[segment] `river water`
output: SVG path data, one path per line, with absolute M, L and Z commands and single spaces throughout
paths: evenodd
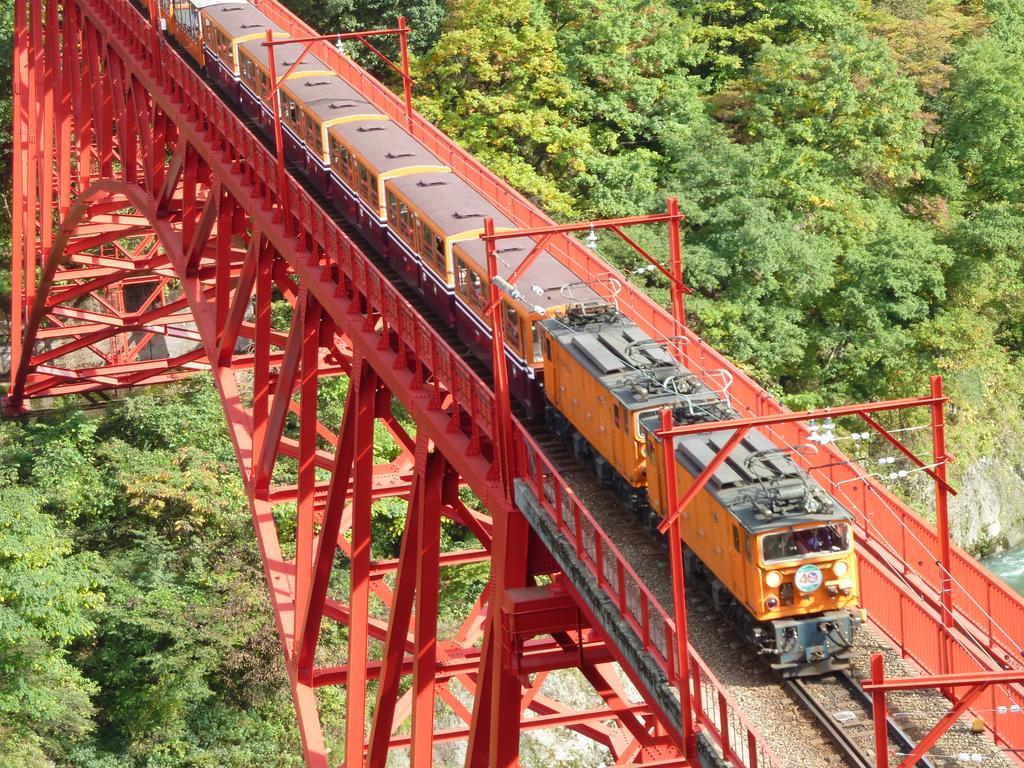
M 1024 595 L 1024 546 L 1017 547 L 982 559 L 981 563 L 1004 580 L 1010 586 L 1018 592 Z

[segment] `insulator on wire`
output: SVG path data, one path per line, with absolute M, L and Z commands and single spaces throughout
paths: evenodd
M 524 294 L 512 285 L 505 279 L 500 276 L 494 276 L 493 281 L 494 285 L 501 291 L 514 300 L 519 301 L 524 298 Z

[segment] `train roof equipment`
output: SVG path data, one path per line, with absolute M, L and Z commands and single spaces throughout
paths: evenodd
M 431 220 L 444 236 L 448 237 L 483 230 L 485 218 L 493 218 L 496 229 L 511 228 L 515 224 L 472 187 L 453 173 L 435 173 L 413 174 L 388 181 L 389 188 L 396 190 L 417 209 L 420 214 Z
M 338 137 L 350 148 L 358 154 L 375 174 L 385 174 L 402 168 L 418 168 L 421 174 L 429 172 L 448 172 L 447 166 L 421 143 L 394 122 L 381 120 L 347 122 L 330 127 L 329 133 Z M 409 199 L 422 209 L 421 201 Z
M 735 413 L 718 393 L 712 390 L 694 374 L 682 366 L 672 356 L 666 342 L 656 341 L 611 305 L 596 302 L 573 306 L 563 317 L 545 322 L 545 328 L 562 343 L 568 352 L 597 379 L 630 411 L 645 411 L 673 407 L 677 421 L 719 420 L 734 417 Z
M 192 4 L 204 11 L 204 15 L 224 32 L 233 40 L 242 37 L 249 37 L 256 34 L 261 36 L 265 35 L 265 30 L 269 28 L 275 36 L 287 37 L 286 32 L 279 26 L 270 21 L 263 13 L 247 2 L 204 2 L 200 0 Z
M 303 53 L 306 47 L 303 43 L 291 42 L 275 46 L 275 74 L 278 79 L 283 76 Z M 316 75 L 326 77 L 335 74 L 327 65 L 314 55 L 308 54 L 302 58 L 289 75 L 289 79 L 304 75 Z M 245 52 L 250 59 L 259 64 L 262 69 L 269 70 L 269 48 L 264 44 L 264 40 L 248 40 L 239 44 L 239 50 Z
M 389 119 L 372 105 L 369 101 L 336 74 L 311 76 L 303 79 L 292 78 L 282 84 L 281 89 L 287 93 L 321 121 L 343 120 L 373 120 L 384 121 Z
M 709 479 L 705 488 L 721 505 L 730 511 L 747 531 L 755 533 L 812 523 L 824 524 L 852 520 L 853 516 L 804 471 L 795 464 L 788 450 L 779 448 L 759 430 L 751 429 Z M 731 437 L 731 431 L 673 437 L 677 462 L 693 476 L 698 476 Z M 648 428 L 657 429 L 659 424 L 651 422 Z

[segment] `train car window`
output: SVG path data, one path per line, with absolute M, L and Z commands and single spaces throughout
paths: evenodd
M 368 198 L 370 194 L 369 176 L 370 175 L 365 165 L 358 161 L 354 162 L 358 167 L 358 183 L 359 189 L 364 198 Z
M 417 253 L 422 253 L 423 247 L 423 243 L 421 227 L 419 218 L 415 211 L 410 209 L 409 219 L 410 233 L 410 242 Z M 375 178 L 371 173 L 371 179 Z M 376 186 L 372 189 L 376 190 Z
M 463 295 L 468 297 L 468 289 L 469 271 L 461 258 L 455 258 L 455 279 L 457 291 Z
M 405 203 L 399 201 L 398 206 L 398 213 L 397 220 L 399 232 L 404 240 L 415 247 L 416 242 L 415 225 L 416 217 Z
M 440 273 L 446 276 L 448 271 L 446 257 L 444 241 L 442 237 L 436 234 L 432 233 L 434 259 L 438 266 Z
M 408 206 L 404 203 L 400 202 L 398 206 L 398 222 L 400 231 L 408 238 L 408 226 L 409 216 L 408 218 L 409 211 Z
M 328 139 L 330 151 L 330 162 L 333 167 L 340 172 L 340 151 L 341 147 L 338 141 L 330 135 Z
M 507 344 L 521 353 L 522 347 L 520 316 L 515 308 L 507 303 L 503 302 L 505 313 L 505 332 Z
M 471 303 L 479 309 L 483 309 L 485 305 L 485 294 L 483 281 L 477 273 L 469 268 L 461 259 L 456 258 L 456 287 L 459 293 L 466 297 Z
M 445 270 L 444 266 L 443 251 L 443 240 L 442 243 L 442 249 L 439 255 L 435 247 L 435 240 L 440 241 L 426 222 L 421 222 L 421 254 L 443 274 Z
M 307 129 L 314 149 L 319 158 L 323 158 L 323 142 L 321 125 L 312 118 L 307 115 Z
M 618 404 L 613 404 L 613 411 L 614 423 L 617 428 L 621 428 L 621 419 L 620 410 Z
M 736 552 L 741 552 L 740 541 L 740 535 L 738 526 L 734 525 L 732 527 L 733 540 L 734 548 Z
M 543 342 L 540 321 L 534 321 L 532 328 L 532 358 L 531 362 L 538 363 L 542 363 L 542 344 Z
M 330 141 L 333 148 L 332 161 L 339 175 L 346 180 L 351 180 L 351 174 L 349 164 L 350 154 L 345 146 L 332 137 Z
M 790 530 L 762 536 L 762 553 L 764 562 L 769 563 L 784 560 L 797 559 L 844 552 L 849 549 L 849 527 L 845 524 L 829 524 L 824 526 L 795 530 Z
M 552 348 L 551 343 L 549 339 L 545 339 L 544 343 L 545 345 L 546 358 L 549 362 L 553 359 L 552 352 Z
M 242 77 L 247 83 L 256 88 L 257 72 L 256 67 L 253 61 L 243 54 L 240 54 L 240 68 Z
M 189 5 L 183 7 L 179 5 L 174 12 L 174 18 L 178 24 L 178 29 L 183 30 L 188 39 L 194 42 L 199 42 L 200 36 L 200 21 L 198 11 Z
M 386 196 L 387 206 L 387 218 L 390 225 L 395 226 L 398 220 L 398 199 L 389 191 Z
M 744 537 L 746 558 L 748 562 L 752 562 L 752 556 L 751 535 L 745 535 Z
M 469 279 L 470 298 L 476 305 L 480 309 L 484 309 L 486 302 L 484 282 L 476 272 L 471 271 Z
M 369 174 L 369 191 L 371 203 L 375 208 L 379 208 L 380 201 L 379 196 L 379 180 L 377 175 Z

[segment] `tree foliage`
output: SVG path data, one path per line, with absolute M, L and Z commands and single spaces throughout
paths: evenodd
M 93 729 L 91 696 L 97 689 L 69 660 L 69 646 L 92 636 L 95 630 L 94 613 L 105 603 L 98 585 L 98 559 L 91 553 L 76 552 L 71 542 L 60 532 L 56 519 L 43 510 L 43 497 L 38 491 L 5 482 L 0 487 L 0 767 L 47 766 L 51 757 L 66 756 L 76 740 L 85 737 Z
M 824 153 L 817 162 L 834 164 L 829 173 L 842 180 L 855 176 L 874 184 L 905 184 L 919 174 L 925 156 L 921 122 L 916 116 L 922 109 L 921 98 L 912 83 L 899 74 L 888 45 L 858 30 L 844 29 L 822 43 L 810 38 L 782 46 L 766 46 L 757 57 L 748 75 L 731 86 L 729 93 L 735 101 L 729 119 L 736 124 L 741 142 L 781 141 L 790 146 L 807 147 Z
M 1008 451 L 1003 425 L 1024 423 L 1024 142 L 1024 11 L 1017 0 L 799 0 L 783 3 L 741 0 L 510 0 L 504 3 L 376 0 L 290 0 L 291 7 L 324 32 L 390 26 L 401 12 L 411 21 L 418 108 L 523 192 L 564 220 L 659 211 L 666 195 L 677 195 L 687 216 L 684 262 L 691 325 L 791 403 L 807 404 L 921 393 L 929 373 L 943 372 L 958 406 L 950 434 L 962 469 L 974 457 Z M 178 768 L 297 764 L 298 751 L 290 699 L 239 480 L 215 391 L 200 379 L 129 399 L 101 418 L 68 412 L 46 422 L 0 423 L 0 768 Z M 484 566 L 442 573 L 442 622 L 452 625 L 486 582 Z M 401 505 L 383 501 L 374 508 L 375 554 L 395 556 L 403 521 Z M 0 90 L 9 91 L 14 6 L 0 4 Z M 346 388 L 338 382 L 320 392 L 323 412 L 339 420 Z M 640 265 L 630 250 L 602 238 L 601 252 L 627 270 Z M 652 253 L 667 257 L 663 232 L 650 229 L 635 235 Z M 666 284 L 648 272 L 636 279 L 657 298 L 667 300 Z M 463 531 L 446 526 L 445 547 L 474 546 Z M 374 449 L 378 459 L 394 455 L 394 443 L 379 432 Z M 9 240 L 8 204 L 0 200 L 0 247 Z M 344 704 L 328 692 L 321 700 L 328 721 Z M 10 122 L 10 101 L 0 102 L 0 144 Z M 273 322 L 287 325 L 291 309 L 280 301 Z M 0 176 L 9 177 L 10 153 L 0 148 Z M 325 643 L 342 643 L 343 633 L 327 631 Z
M 243 493 L 216 394 L 207 379 L 196 379 L 170 389 L 130 398 L 101 419 L 72 410 L 45 423 L 0 423 L 0 691 L 0 766 L 72 766 L 76 768 L 281 765 L 300 764 L 292 710 Z
M 962 188 L 965 203 L 971 207 L 983 202 L 1007 201 L 1018 205 L 1024 201 L 1024 192 L 1021 181 L 1024 176 L 1024 107 L 1017 95 L 1024 86 L 1024 55 L 1020 53 L 1019 41 L 1008 41 L 993 35 L 970 43 L 958 58 L 949 88 L 939 102 L 944 128 L 939 141 L 942 162 L 947 164 L 956 184 Z

